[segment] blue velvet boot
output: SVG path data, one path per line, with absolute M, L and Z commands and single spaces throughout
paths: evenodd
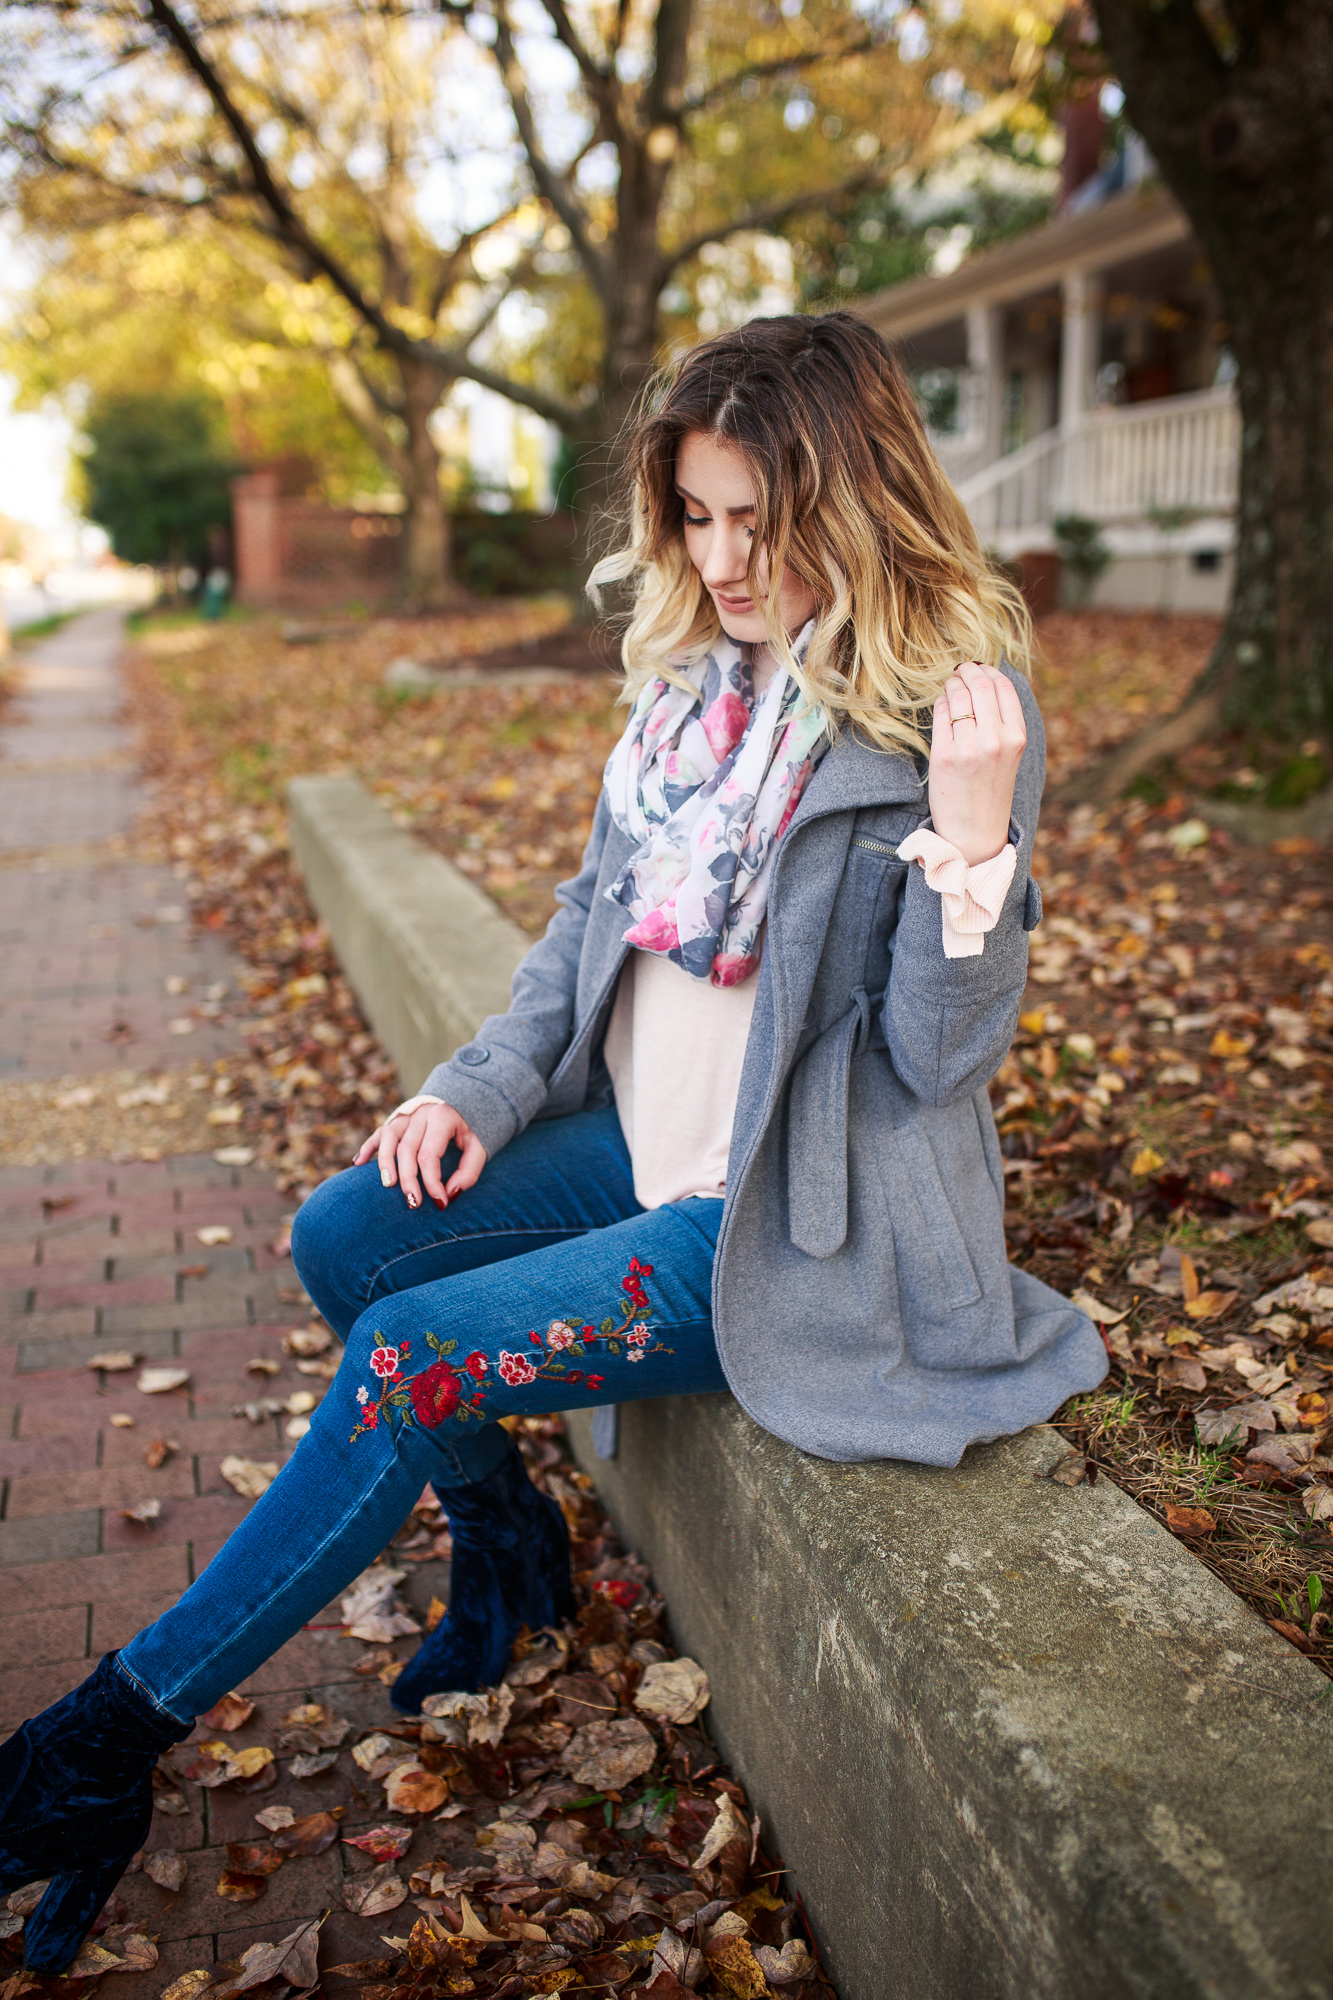
M 452 1487 L 432 1482 L 449 1521 L 453 1543 L 449 1615 L 425 1641 L 390 1689 L 392 1704 L 405 1713 L 416 1714 L 424 1697 L 439 1692 L 471 1692 L 501 1682 L 519 1626 L 534 1630 L 574 1616 L 568 1530 L 558 1505 L 535 1488 L 513 1442 L 498 1467 L 482 1479 Z
M 47 1877 L 50 1885 L 24 1929 L 25 1965 L 34 1972 L 53 1975 L 67 1968 L 130 1860 L 147 1836 L 152 1817 L 152 1774 L 160 1752 L 189 1735 L 192 1726 L 162 1711 L 117 1664 L 114 1652 L 103 1657 L 93 1674 L 77 1689 L 18 1729 L 0 1748 L 0 1894 Z

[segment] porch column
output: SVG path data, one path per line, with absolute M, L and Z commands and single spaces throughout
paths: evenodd
M 1063 430 L 1072 429 L 1084 412 L 1091 407 L 1100 341 L 1101 288 L 1097 280 L 1081 270 L 1066 272 L 1062 281 L 1063 307 L 1060 366 L 1060 423 Z
M 977 304 L 968 308 L 966 318 L 967 359 L 972 389 L 972 406 L 968 414 L 967 430 L 977 435 L 978 443 L 983 449 L 982 464 L 990 464 L 1000 456 L 1003 439 L 1003 307 Z

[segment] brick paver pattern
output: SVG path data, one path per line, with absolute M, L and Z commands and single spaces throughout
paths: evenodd
M 253 1424 L 236 1406 L 312 1386 L 282 1351 L 281 1335 L 307 1315 L 290 1261 L 273 1252 L 290 1205 L 259 1169 L 220 1166 L 210 1155 L 0 1169 L 0 1583 L 0 1736 L 81 1682 L 96 1660 L 176 1600 L 247 1510 L 218 1469 L 227 1453 L 278 1463 L 291 1451 L 278 1415 Z M 118 617 L 98 612 L 79 619 L 28 657 L 24 695 L 7 711 L 0 746 L 0 1077 L 51 1078 L 119 1063 L 162 1068 L 234 1050 L 234 1033 L 206 1020 L 186 1040 L 169 1029 L 181 1010 L 164 983 L 177 973 L 196 991 L 241 970 L 214 936 L 188 936 L 188 883 L 175 871 L 135 860 L 128 832 L 140 801 L 132 740 L 118 717 Z M 344 1755 L 332 1771 L 298 1782 L 280 1761 L 277 1782 L 261 1793 L 183 1785 L 186 1814 L 156 1813 L 148 1847 L 184 1850 L 190 1867 L 185 1891 L 172 1897 L 138 1871 L 124 1878 L 118 1896 L 159 1940 L 160 1964 L 148 1975 L 115 1977 L 115 2000 L 149 2000 L 183 1970 L 225 1961 L 332 1905 L 319 1954 L 324 1965 L 376 1956 L 385 1919 L 355 1919 L 341 1909 L 342 1876 L 370 1864 L 340 1843 L 323 1855 L 286 1861 L 257 1905 L 231 1902 L 215 1893 L 228 1841 L 265 1839 L 254 1812 L 286 1803 L 299 1815 L 341 1805 L 346 1829 L 383 1817 L 383 1804 Z M 228 1740 L 273 1745 L 285 1713 L 305 1701 L 329 1701 L 360 1730 L 392 1721 L 385 1688 L 352 1672 L 365 1649 L 338 1631 L 336 1606 L 279 1651 L 243 1690 L 259 1698 L 255 1718 Z M 189 1368 L 187 1388 L 156 1397 L 137 1390 L 137 1373 L 89 1368 L 91 1358 L 112 1349 Z M 421 1608 L 444 1581 L 438 1564 L 415 1569 L 410 1593 Z M 142 1527 L 125 1513 L 151 1497 L 162 1503 L 157 1522 Z M 160 1437 L 177 1447 L 157 1470 L 145 1464 L 145 1448 Z M 206 1248 L 196 1232 L 222 1224 L 231 1241 Z M 246 1374 L 253 1358 L 280 1363 L 279 1375 Z

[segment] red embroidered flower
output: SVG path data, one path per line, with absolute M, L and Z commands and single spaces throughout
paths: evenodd
M 534 1330 L 529 1332 L 528 1337 L 531 1343 L 541 1348 L 543 1344 L 541 1336 Z
M 373 1372 L 382 1378 L 394 1375 L 398 1372 L 399 1360 L 399 1349 L 382 1345 L 374 1348 L 369 1359 L 369 1364 Z
M 583 1330 L 583 1339 L 585 1343 L 591 1343 L 595 1341 L 596 1337 L 595 1330 L 591 1327 L 585 1327 Z
M 498 1367 L 502 1380 L 511 1386 L 522 1386 L 534 1380 L 536 1376 L 536 1369 L 528 1359 L 521 1354 L 502 1350 L 499 1357 Z
M 425 1428 L 434 1428 L 455 1414 L 460 1400 L 461 1382 L 459 1375 L 446 1361 L 440 1359 L 422 1373 L 412 1378 L 409 1387 L 413 1409 L 419 1423 Z
M 567 1349 L 573 1345 L 576 1337 L 574 1329 L 565 1321 L 557 1320 L 549 1324 L 546 1337 L 548 1348 L 557 1352 Z
M 629 1270 L 634 1273 L 644 1276 L 653 1275 L 654 1266 L 641 1263 L 637 1256 L 631 1256 Z
M 477 1393 L 472 1396 L 470 1403 L 470 1407 L 475 1410 L 481 1408 L 485 1399 L 481 1393 Z
M 398 1351 L 401 1359 L 409 1358 L 411 1351 L 410 1341 L 400 1341 Z
M 592 1390 L 599 1390 L 604 1384 L 605 1378 L 599 1375 L 595 1375 L 589 1374 L 586 1379 L 586 1386 Z
M 483 1380 L 489 1368 L 488 1358 L 481 1351 L 475 1351 L 466 1358 L 464 1365 L 471 1376 L 479 1382 Z
M 564 1379 L 567 1383 L 574 1384 L 579 1384 L 583 1382 L 584 1378 L 583 1370 L 573 1369 L 568 1370 Z
M 650 1336 L 648 1328 L 641 1326 L 634 1326 L 627 1330 L 625 1337 L 628 1344 L 638 1346 L 646 1343 Z
M 361 1423 L 367 1429 L 373 1429 L 377 1426 L 379 1414 L 378 1405 L 370 1404 L 363 1407 L 361 1413 Z

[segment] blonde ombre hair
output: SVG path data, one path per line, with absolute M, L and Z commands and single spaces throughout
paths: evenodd
M 630 431 L 626 456 L 628 536 L 592 573 L 590 590 L 612 581 L 631 581 L 635 600 L 621 646 L 627 699 L 656 674 L 673 679 L 707 652 L 721 630 L 712 600 L 686 551 L 675 469 L 681 441 L 703 433 L 739 451 L 753 480 L 757 520 L 747 580 L 756 603 L 763 603 L 770 650 L 838 726 L 845 723 L 877 748 L 926 752 L 930 710 L 950 673 L 968 660 L 1029 670 L 1032 639 L 1029 614 L 1019 591 L 993 568 L 932 450 L 904 372 L 873 328 L 849 313 L 757 319 L 686 352 L 648 385 Z M 802 668 L 777 620 L 777 592 L 761 597 L 757 567 L 765 557 L 774 580 L 789 567 L 816 596 L 816 628 Z

